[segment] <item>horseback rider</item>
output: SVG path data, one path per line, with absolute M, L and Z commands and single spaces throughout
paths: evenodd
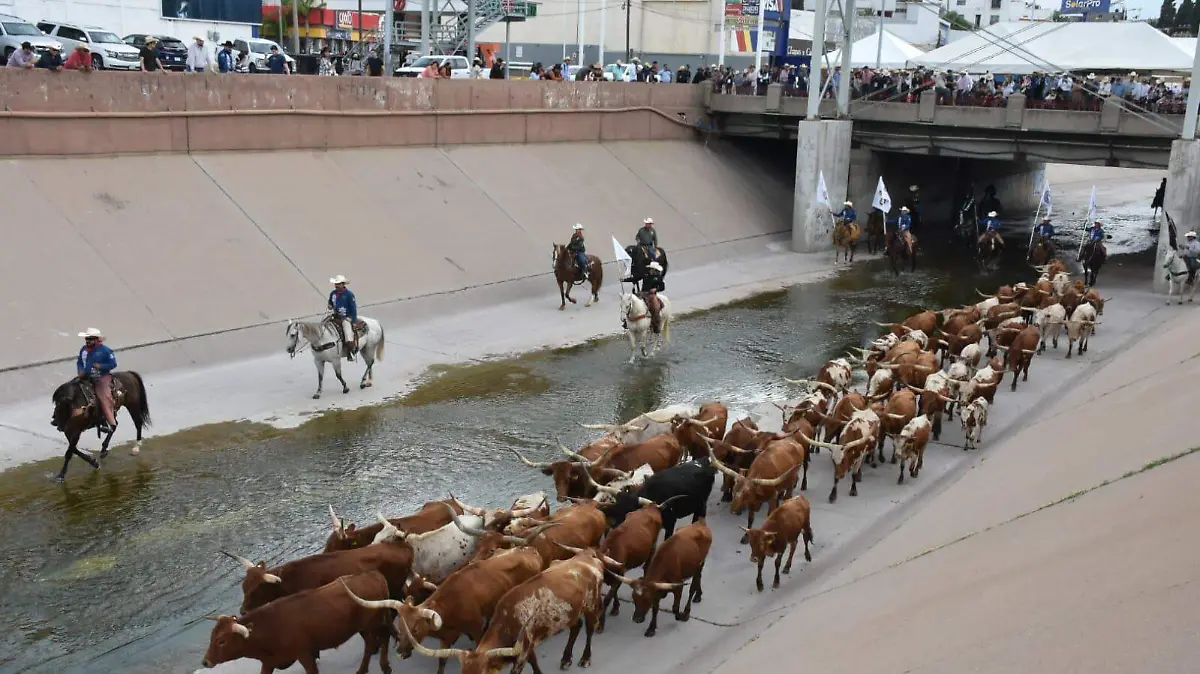
M 666 291 L 662 275 L 662 267 L 656 262 L 652 262 L 648 265 L 645 278 L 641 281 L 641 297 L 645 302 L 650 314 L 652 331 L 657 335 L 660 331 L 660 304 L 656 293 Z
M 654 221 L 651 217 L 644 218 L 643 227 L 638 230 L 635 237 L 637 245 L 646 251 L 649 262 L 656 262 L 658 246 L 657 234 L 653 227 Z
M 1056 251 L 1052 239 L 1055 235 L 1055 229 L 1051 222 L 1050 216 L 1045 216 L 1040 224 L 1034 230 L 1035 235 L 1041 243 L 1045 245 L 1051 258 L 1054 258 Z
M 573 233 L 567 246 L 567 252 L 574 255 L 575 259 L 580 271 L 581 277 L 586 281 L 588 277 L 588 264 L 584 239 L 584 228 L 582 224 L 576 223 L 573 227 Z
M 341 336 L 345 357 L 352 361 L 358 350 L 358 337 L 354 327 L 358 322 L 356 299 L 352 291 L 347 288 L 347 279 L 342 275 L 337 275 L 329 280 L 334 286 L 334 290 L 330 293 L 327 308 L 335 313 L 333 324 Z
M 77 375 L 89 406 L 94 405 L 98 400 L 103 419 L 99 427 L 100 431 L 107 434 L 114 431 L 117 424 L 114 411 L 114 402 L 112 393 L 113 385 L 112 373 L 117 364 L 114 352 L 104 344 L 102 332 L 95 328 L 89 328 L 77 335 L 85 340 L 77 359 Z
M 1187 283 L 1190 284 L 1194 283 L 1197 272 L 1200 268 L 1200 241 L 1197 240 L 1197 233 L 1194 231 L 1190 231 L 1185 234 L 1185 242 L 1178 249 L 1178 253 L 1183 260 L 1188 271 Z
M 842 210 L 834 215 L 834 217 L 839 219 L 844 223 L 855 223 L 857 219 L 856 212 L 851 201 L 848 200 L 844 202 L 844 206 Z
M 1103 229 L 1101 221 L 1095 221 L 1092 229 L 1090 232 L 1089 242 L 1094 243 L 1103 241 L 1106 237 L 1106 234 Z

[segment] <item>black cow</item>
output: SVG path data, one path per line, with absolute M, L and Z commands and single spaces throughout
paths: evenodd
M 662 519 L 665 536 L 669 538 L 673 534 L 676 521 L 689 515 L 693 517 L 693 522 L 706 516 L 707 503 L 715 482 L 716 472 L 714 467 L 706 461 L 702 463 L 690 460 L 647 477 L 640 489 L 630 492 L 623 492 L 615 496 L 615 503 L 602 507 L 611 528 L 619 526 L 629 514 L 641 508 L 640 499 L 646 499 L 662 505 Z

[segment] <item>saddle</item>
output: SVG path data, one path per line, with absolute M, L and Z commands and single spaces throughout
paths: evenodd
M 651 320 L 651 329 L 655 334 L 659 334 L 660 330 L 660 319 L 662 304 L 656 293 L 650 292 L 640 294 L 646 304 Z
M 87 415 L 90 423 L 98 425 L 102 420 L 99 402 L 94 391 L 92 382 L 88 380 L 80 383 L 80 390 L 84 399 L 84 404 L 81 408 L 81 413 Z M 123 405 L 125 394 L 124 384 L 116 377 L 110 377 L 111 385 L 110 390 L 113 400 L 114 411 Z

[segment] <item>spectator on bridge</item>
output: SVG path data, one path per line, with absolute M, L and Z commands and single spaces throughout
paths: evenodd
M 482 79 L 482 62 L 480 58 L 476 57 L 473 60 L 470 70 L 470 79 L 476 79 L 474 80 Z M 535 64 L 534 68 L 531 69 L 531 79 L 538 79 L 535 72 L 536 68 L 540 66 L 540 64 Z
M 19 68 L 30 69 L 34 68 L 38 58 L 30 42 L 23 42 L 20 49 L 15 51 L 8 55 L 7 68 Z
M 497 57 L 494 62 L 489 75 L 489 79 L 496 80 L 501 80 L 506 79 L 506 70 L 504 58 Z
M 335 76 L 336 74 L 332 61 L 330 58 L 330 51 L 328 47 L 321 47 L 318 63 L 318 76 Z
M 673 82 L 673 74 L 668 64 L 664 64 L 659 73 L 658 81 L 661 83 L 669 84 Z
M 64 65 L 64 69 L 69 70 L 78 70 L 84 72 L 90 72 L 93 68 L 93 64 L 90 50 L 85 44 L 79 44 L 75 48 L 70 56 Z
M 163 67 L 157 52 L 158 44 L 158 40 L 154 38 L 149 38 L 139 52 L 142 72 L 163 72 Z
M 562 64 L 555 64 L 544 79 L 552 81 L 563 81 Z
M 690 68 L 690 64 L 686 64 L 680 67 L 676 75 L 675 80 L 677 83 L 688 84 L 692 79 L 692 74 Z
M 371 51 L 366 60 L 365 66 L 366 72 L 368 76 L 378 77 L 383 76 L 384 65 L 384 61 L 382 57 L 382 52 L 379 48 Z
M 228 40 L 222 44 L 222 48 L 217 55 L 217 64 L 219 73 L 227 73 L 234 72 L 235 68 L 235 57 L 232 50 L 233 46 L 232 42 Z
M 431 60 L 420 74 L 420 78 L 437 79 L 441 77 L 439 65 L 436 61 Z
M 63 70 L 64 64 L 61 54 L 61 44 L 55 43 L 49 47 L 47 51 L 41 55 L 37 62 L 36 67 L 40 69 L 46 69 L 55 72 L 59 72 Z
M 289 75 L 291 74 L 289 66 L 285 56 L 281 54 L 278 46 L 272 45 L 270 49 L 271 54 L 267 59 L 267 64 L 269 69 L 272 74 L 282 74 Z
M 188 52 L 185 67 L 189 72 L 205 73 L 209 70 L 212 64 L 211 58 L 207 49 L 203 38 L 196 35 L 193 39 L 193 43 L 188 46 Z

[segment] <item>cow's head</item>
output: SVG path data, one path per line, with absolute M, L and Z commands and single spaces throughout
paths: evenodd
M 731 506 L 731 512 L 736 515 L 763 502 L 771 493 L 792 476 L 802 465 L 796 464 L 783 474 L 772 479 L 758 478 L 749 478 L 730 468 L 715 457 L 710 448 L 710 463 L 721 472 L 734 480 L 733 499 Z
M 210 636 L 210 644 L 202 662 L 204 668 L 211 668 L 222 663 L 246 657 L 246 653 L 251 633 L 250 626 L 239 623 L 237 616 L 220 616 L 215 618 L 216 623 Z
M 516 661 L 523 665 L 524 658 L 528 656 L 526 648 L 532 648 L 533 644 L 527 646 L 526 631 L 523 625 L 517 636 L 514 646 L 471 651 L 455 648 L 430 649 L 421 644 L 409 630 L 408 623 L 398 619 L 395 624 L 401 632 L 395 636 L 400 644 L 408 644 L 412 650 L 427 657 L 442 659 L 456 658 L 460 661 L 462 674 L 497 674 L 506 666 Z M 400 602 L 389 602 L 396 604 Z
M 770 553 L 774 552 L 774 546 L 777 539 L 777 533 L 760 529 L 749 529 L 741 527 L 745 532 L 751 549 L 750 561 L 755 564 L 761 563 Z
M 683 588 L 688 582 L 667 583 L 650 581 L 644 578 L 634 580 L 618 574 L 612 574 L 623 583 L 631 587 L 634 606 L 633 622 L 642 623 L 652 607 L 658 604 L 663 594 Z
M 421 606 L 416 606 L 410 598 L 403 602 L 388 602 L 391 607 L 396 608 L 398 614 L 393 628 L 395 637 L 397 641 L 397 652 L 406 659 L 412 656 L 414 639 L 417 644 L 425 640 L 429 635 L 437 632 L 442 629 L 443 623 L 442 617 L 435 611 Z M 412 641 L 403 635 L 411 635 Z
M 227 556 L 241 564 L 246 571 L 246 575 L 242 582 L 243 598 L 241 609 L 242 614 L 264 605 L 287 594 L 282 585 L 282 579 L 277 575 L 268 572 L 265 562 L 261 561 L 255 564 L 245 558 L 222 551 Z

